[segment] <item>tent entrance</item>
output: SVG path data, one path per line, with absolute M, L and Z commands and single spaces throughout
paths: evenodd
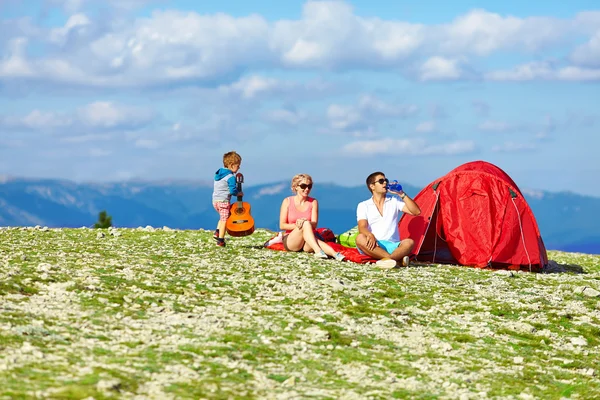
M 433 213 L 432 213 L 422 241 L 419 246 L 415 251 L 416 255 L 414 260 L 418 261 L 432 263 L 436 263 L 457 264 L 457 260 L 454 258 L 446 241 L 444 231 L 439 204 L 439 195 L 436 191 L 436 198 Z

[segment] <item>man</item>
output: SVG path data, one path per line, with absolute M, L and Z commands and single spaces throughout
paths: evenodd
M 356 239 L 356 245 L 360 252 L 377 259 L 376 266 L 387 269 L 396 267 L 397 265 L 408 266 L 409 262 L 409 256 L 414 246 L 414 240 L 407 238 L 400 240 L 398 224 L 402 212 L 415 216 L 420 214 L 420 208 L 413 200 L 402 191 L 394 191 L 388 190 L 389 181 L 382 172 L 374 172 L 367 177 L 366 184 L 372 194 L 371 198 L 360 203 L 357 208 L 357 216 L 359 233 Z

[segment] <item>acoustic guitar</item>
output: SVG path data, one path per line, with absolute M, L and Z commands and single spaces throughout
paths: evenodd
M 255 231 L 254 220 L 250 213 L 251 208 L 249 202 L 243 202 L 243 196 L 237 196 L 237 201 L 231 205 L 230 211 L 230 215 L 226 222 L 226 230 L 229 235 L 235 237 L 246 236 L 251 234 Z M 243 175 L 240 173 L 236 173 L 236 183 L 238 192 L 242 192 Z

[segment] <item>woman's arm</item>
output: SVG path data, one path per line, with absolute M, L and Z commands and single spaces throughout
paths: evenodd
M 280 224 L 279 226 L 280 230 L 292 230 L 294 229 L 296 225 L 292 223 L 288 223 L 287 218 L 289 206 L 289 198 L 285 198 L 282 202 L 280 210 Z
M 317 228 L 318 222 L 318 203 L 316 199 L 313 199 L 312 206 L 312 210 L 311 219 L 310 221 L 313 228 L 313 230 Z

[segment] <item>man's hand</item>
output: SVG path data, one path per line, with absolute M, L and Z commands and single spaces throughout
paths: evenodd
M 373 233 L 367 233 L 369 234 L 365 234 L 366 238 L 366 242 L 365 244 L 367 249 L 371 251 L 377 246 L 377 241 Z

